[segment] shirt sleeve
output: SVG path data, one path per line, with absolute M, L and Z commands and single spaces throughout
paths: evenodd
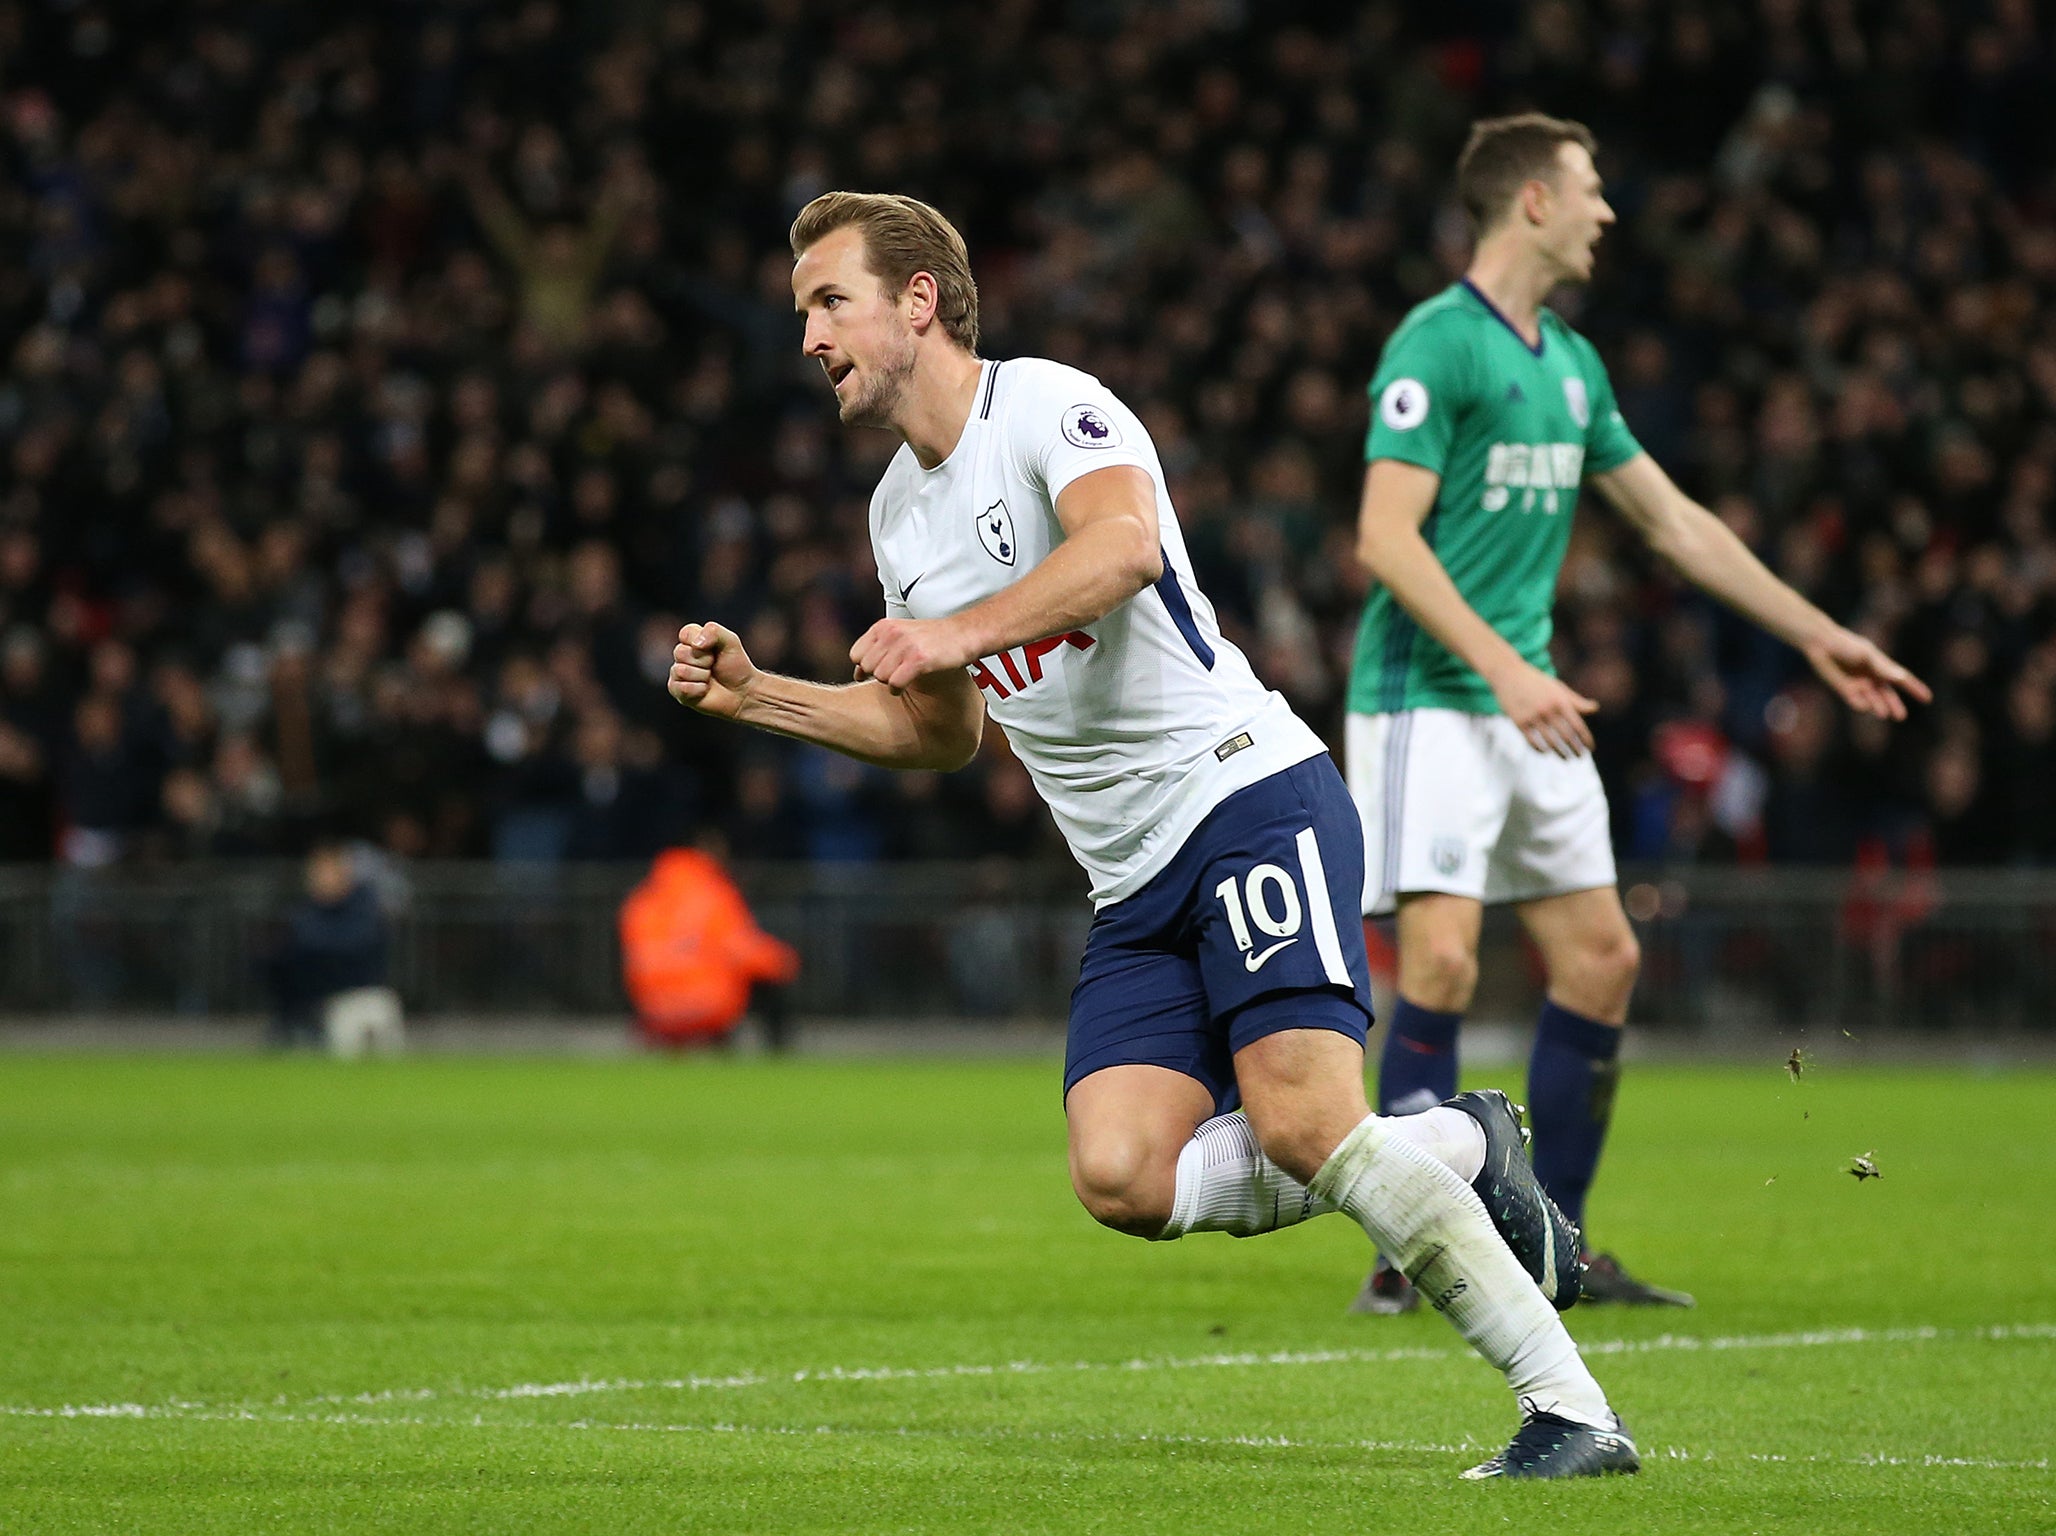
M 1009 404 L 1008 423 L 1011 448 L 1027 481 L 1044 489 L 1052 508 L 1065 489 L 1090 472 L 1120 464 L 1153 470 L 1154 456 L 1140 421 L 1100 381 L 1067 369 L 1031 375 L 1019 398 Z
M 1465 338 L 1447 328 L 1431 324 L 1417 326 L 1394 337 L 1388 344 L 1371 385 L 1371 420 L 1365 448 L 1366 462 L 1393 458 L 1446 475 L 1456 425 L 1470 403 L 1470 362 Z
M 1585 474 L 1590 475 L 1608 473 L 1644 451 L 1625 422 L 1607 373 L 1595 352 L 1588 355 L 1588 372 L 1592 395 L 1589 424 L 1586 433 Z
M 902 590 L 895 575 L 890 569 L 878 534 L 883 486 L 882 481 L 880 488 L 874 492 L 870 510 L 870 539 L 875 569 L 884 600 L 885 617 L 892 619 L 905 619 L 911 617 L 910 611 L 900 596 Z

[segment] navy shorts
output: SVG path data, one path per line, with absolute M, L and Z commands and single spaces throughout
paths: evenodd
M 1237 1105 L 1233 1053 L 1265 1035 L 1293 1028 L 1325 1028 L 1364 1042 L 1373 1017 L 1367 958 L 1359 911 L 1364 871 L 1364 838 L 1354 803 L 1332 759 L 1325 752 L 1235 793 L 1213 810 L 1160 873 L 1136 893 L 1097 911 L 1071 1002 L 1064 1091 L 1092 1072 L 1115 1065 L 1151 1064 L 1182 1072 L 1208 1087 L 1221 1113 Z

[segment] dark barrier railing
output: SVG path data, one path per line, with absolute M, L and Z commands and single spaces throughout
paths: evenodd
M 1635 1019 L 1723 1033 L 1798 1025 L 1839 1028 L 1860 1035 L 1865 1028 L 2003 1032 L 2056 1029 L 2056 870 L 1926 872 L 1810 869 L 1627 871 L 1622 895 L 1645 951 Z
M 2056 871 L 1876 875 L 1839 869 L 1627 871 L 1622 892 L 1645 949 L 1636 1020 L 1711 1034 L 1782 1026 L 2034 1030 L 2056 1025 Z M 1061 1019 L 1092 912 L 1072 869 L 988 863 L 867 866 L 758 865 L 737 872 L 762 923 L 800 948 L 805 963 L 791 1002 L 801 1014 L 889 1019 Z M 0 1014 L 248 1014 L 268 1007 L 263 965 L 299 892 L 297 866 L 258 863 L 92 871 L 0 867 Z M 421 863 L 390 871 L 381 886 L 392 923 L 393 978 L 413 1012 L 519 1016 L 623 1014 L 615 920 L 619 902 L 643 871 L 619 866 Z M 1489 922 L 1479 1014 L 1513 1018 L 1532 1007 L 1539 976 L 1508 913 Z
M 796 944 L 805 960 L 791 1003 L 800 1013 L 886 1017 L 1061 1017 L 1091 911 L 1076 871 L 990 863 L 869 867 L 760 865 L 736 872 L 762 925 Z M 0 868 L 0 1013 L 241 1013 L 268 1007 L 265 967 L 300 891 L 297 865 L 248 863 L 113 870 Z M 615 918 L 622 899 L 644 872 L 639 866 L 420 863 L 391 870 L 379 884 L 391 922 L 392 979 L 413 1011 L 519 1015 L 624 1013 Z

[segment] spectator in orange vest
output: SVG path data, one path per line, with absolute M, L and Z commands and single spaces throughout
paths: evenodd
M 625 987 L 643 1033 L 653 1043 L 676 1046 L 727 1042 L 756 994 L 773 1050 L 784 1048 L 787 1030 L 781 988 L 798 974 L 798 953 L 759 927 L 714 848 L 703 846 L 668 850 L 658 856 L 650 874 L 624 900 L 619 919 Z

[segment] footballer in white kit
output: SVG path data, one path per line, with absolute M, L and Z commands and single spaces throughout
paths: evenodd
M 1092 882 L 1095 903 L 1129 897 L 1160 868 L 1209 810 L 1229 794 L 1326 750 L 1220 633 L 1211 606 L 1198 590 L 1154 447 L 1141 423 L 1096 378 L 1056 362 L 1028 358 L 982 364 L 972 413 L 953 453 L 931 470 L 905 445 L 896 453 L 871 500 L 871 536 L 889 617 L 942 618 L 989 598 L 1038 565 L 1065 536 L 1054 504 L 1079 477 L 1121 464 L 1150 476 L 1163 572 L 1153 586 L 1094 623 L 976 660 L 970 670 L 991 718 L 1004 729 Z
M 976 291 L 960 236 L 933 208 L 901 196 L 831 192 L 809 204 L 792 227 L 795 302 L 846 423 L 890 429 L 903 439 L 871 502 L 870 530 L 887 611 L 851 648 L 855 682 L 838 688 L 759 671 L 718 622 L 683 626 L 668 687 L 679 703 L 891 767 L 951 770 L 972 760 L 988 714 L 1004 729 L 1090 878 L 1096 910 L 1072 1003 L 1064 1084 L 1073 1188 L 1101 1223 L 1155 1241 L 1210 1230 L 1248 1237 L 1340 1210 L 1390 1253 L 1513 1387 L 1525 1418 L 1511 1446 L 1466 1476 L 1562 1477 L 1635 1470 L 1635 1451 L 1555 1314 L 1577 1298 L 1574 1232 L 1540 1192 L 1504 1095 L 1468 1094 L 1402 1122 L 1371 1115 L 1363 1091 L 1363 1046 L 1371 1019 L 1367 961 L 1356 906 L 1364 878 L 1362 830 L 1345 784 L 1321 743 L 1224 638 L 1196 585 L 1158 458 L 1141 421 L 1093 377 L 1052 361 L 978 359 Z
M 871 500 L 871 535 L 889 617 L 943 617 L 989 598 L 1041 563 L 1065 536 L 1054 505 L 1074 480 L 1112 465 L 1133 465 L 1151 480 L 1163 573 L 1153 586 L 1092 624 L 974 661 L 970 669 L 989 716 L 1003 728 L 1091 879 L 1096 904 L 1133 895 L 1225 796 L 1326 750 L 1320 740 L 1254 674 L 1242 653 L 1222 638 L 1211 606 L 1197 588 L 1155 449 L 1141 423 L 1096 378 L 1056 362 L 1026 358 L 982 364 L 974 410 L 953 453 L 933 469 L 923 469 L 910 446 L 896 453 Z
M 972 660 L 968 672 L 1088 873 L 1099 912 L 1073 1008 L 1065 1088 L 1107 1066 L 1141 1061 L 1171 1068 L 1206 1083 L 1219 1110 L 1236 1103 L 1231 1051 L 1264 1031 L 1318 1024 L 1362 1040 L 1371 1016 L 1366 965 L 1349 879 L 1361 862 L 1350 813 L 1322 743 L 1221 635 L 1211 607 L 1198 591 L 1155 450 L 1142 423 L 1094 377 L 1045 359 L 981 363 L 974 407 L 950 456 L 926 469 L 907 445 L 894 456 L 871 501 L 871 532 L 889 617 L 946 618 L 994 596 L 1040 564 L 1066 537 L 1055 504 L 1079 477 L 1122 464 L 1148 475 L 1162 572 L 1154 583 L 1098 620 Z M 1265 786 L 1288 769 L 1316 761 L 1325 768 Z M 1161 953 L 1142 954 L 1135 936 L 1163 941 Z M 1231 814 L 1212 814 L 1243 792 Z

